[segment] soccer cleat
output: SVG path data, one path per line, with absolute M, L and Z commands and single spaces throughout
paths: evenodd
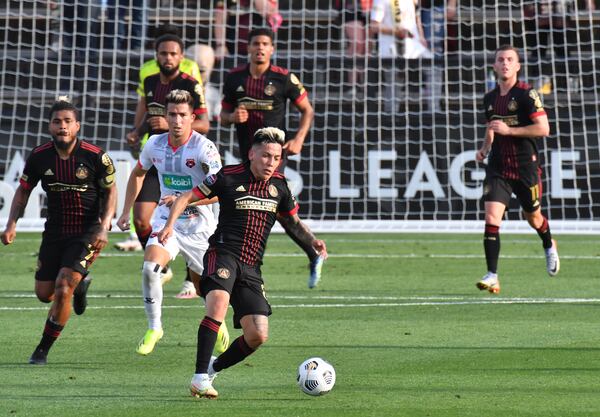
M 310 273 L 308 281 L 308 288 L 312 289 L 312 288 L 316 287 L 320 280 L 321 280 L 322 268 L 325 258 L 320 255 L 312 261 L 311 260 L 310 267 Z
M 73 308 L 74 312 L 78 315 L 82 315 L 85 311 L 87 306 L 87 292 L 89 287 L 91 283 L 92 277 L 88 275 L 79 282 L 73 293 Z
M 212 383 L 218 374 L 218 372 L 214 370 L 213 366 L 214 362 L 217 358 L 216 356 L 211 356 L 211 358 L 209 362 L 208 371 L 207 369 L 209 380 L 209 381 L 212 385 Z
M 149 329 L 139 343 L 138 348 L 137 346 L 136 352 L 141 355 L 148 355 L 153 351 L 156 344 L 163 336 L 163 329 L 157 330 Z
M 546 265 L 547 271 L 549 275 L 553 277 L 557 275 L 560 269 L 560 262 L 557 249 L 557 243 L 553 238 L 552 243 L 552 247 L 545 249 Z
M 187 299 L 198 298 L 199 296 L 196 291 L 196 289 L 193 283 L 189 281 L 184 281 L 183 285 L 181 290 L 175 297 L 179 299 Z
M 224 321 L 220 327 L 218 333 L 216 342 L 213 351 L 218 355 L 226 351 L 229 346 L 230 339 L 227 327 Z
M 34 352 L 32 354 L 29 360 L 29 364 L 38 365 L 46 365 L 47 363 L 47 351 L 45 351 L 40 348 L 36 348 Z
M 477 288 L 481 290 L 486 290 L 494 294 L 498 294 L 500 291 L 500 286 L 497 274 L 490 272 L 488 272 L 481 280 L 476 283 Z
M 124 241 L 118 242 L 113 246 L 118 250 L 127 252 L 130 251 L 141 251 L 144 249 L 143 248 L 137 237 L 130 237 Z
M 207 374 L 195 374 L 191 381 L 190 387 L 190 391 L 193 397 L 215 399 L 218 397 L 218 393 L 212 385 L 212 381 L 211 377 Z
M 161 272 L 161 284 L 164 285 L 170 281 L 173 277 L 173 272 L 169 265 Z

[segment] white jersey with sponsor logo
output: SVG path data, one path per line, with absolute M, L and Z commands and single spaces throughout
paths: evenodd
M 148 170 L 153 166 L 157 168 L 160 184 L 161 198 L 172 195 L 178 196 L 193 189 L 196 185 L 201 184 L 208 175 L 216 174 L 222 167 L 220 156 L 217 148 L 212 141 L 197 132 L 193 131 L 186 143 L 176 148 L 170 144 L 168 133 L 151 136 L 142 150 L 138 163 L 142 169 Z M 216 226 L 216 222 L 211 205 L 205 206 L 188 206 L 176 222 L 175 227 L 181 233 L 190 234 L 208 231 L 212 232 Z M 170 209 L 165 205 L 159 205 L 153 215 L 153 223 L 167 220 Z

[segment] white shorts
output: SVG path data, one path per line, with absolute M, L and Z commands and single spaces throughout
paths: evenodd
M 193 234 L 184 234 L 174 229 L 173 234 L 168 240 L 165 246 L 158 241 L 156 234 L 163 228 L 164 223 L 156 223 L 152 225 L 153 231 L 148 241 L 146 246 L 155 245 L 162 247 L 169 253 L 172 262 L 181 251 L 186 263 L 187 267 L 199 275 L 202 275 L 203 269 L 203 258 L 205 253 L 208 248 L 208 240 L 212 233 L 207 231 Z

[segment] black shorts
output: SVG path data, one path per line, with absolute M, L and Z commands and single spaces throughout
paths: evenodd
M 88 270 L 99 254 L 99 251 L 91 250 L 91 244 L 94 233 L 90 232 L 85 234 L 71 237 L 55 236 L 50 236 L 44 235 L 40 247 L 38 259 L 38 266 L 35 275 L 35 279 L 39 281 L 55 281 L 58 275 L 59 270 L 64 267 L 70 268 L 84 276 L 88 275 Z
M 487 202 L 500 202 L 508 207 L 513 192 L 518 200 L 523 210 L 529 214 L 540 208 L 540 202 L 542 194 L 541 169 L 537 168 L 535 172 L 525 178 L 516 180 L 511 179 L 507 179 L 499 175 L 487 174 L 484 184 L 483 200 Z
M 156 167 L 152 166 L 147 172 L 144 179 L 141 189 L 135 201 L 138 202 L 153 202 L 158 204 L 160 199 L 160 184 Z
M 241 328 L 240 319 L 247 315 L 263 315 L 268 317 L 272 314 L 271 307 L 267 300 L 261 275 L 260 266 L 252 266 L 242 263 L 233 255 L 225 251 L 218 251 L 212 246 L 204 256 L 204 270 L 200 284 L 201 297 L 205 297 L 212 290 L 218 289 L 227 291 L 230 295 L 230 303 L 234 311 L 233 323 L 235 328 Z

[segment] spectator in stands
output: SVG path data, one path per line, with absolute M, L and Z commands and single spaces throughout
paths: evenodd
M 185 55 L 195 62 L 198 66 L 204 89 L 209 121 L 218 121 L 221 110 L 221 94 L 218 88 L 213 85 L 210 81 L 210 77 L 215 63 L 215 52 L 211 46 L 203 44 L 198 44 L 188 47 L 185 52 Z
M 145 11 L 146 5 L 144 0 L 105 0 L 107 5 L 108 18 L 106 28 L 106 48 L 115 47 L 120 50 L 126 50 L 129 45 L 129 50 L 139 50 L 143 45 L 145 38 Z
M 525 38 L 527 51 L 530 51 L 529 60 L 529 77 L 537 79 L 538 92 L 549 95 L 552 91 L 551 77 L 555 74 L 548 72 L 554 70 L 558 74 L 564 74 L 568 73 L 565 61 L 569 54 L 569 45 L 574 45 L 578 43 L 577 29 L 574 24 L 572 16 L 578 9 L 578 3 L 573 0 L 563 0 L 559 1 L 547 0 L 541 0 L 533 2 L 525 2 L 524 9 L 526 34 Z M 544 65 L 547 61 L 547 53 L 550 48 L 553 52 L 553 57 L 558 66 Z M 590 11 L 596 10 L 594 0 L 584 0 L 585 8 Z M 566 82 L 561 81 L 559 83 L 564 89 Z M 545 67 L 548 71 L 543 71 Z M 561 78 L 566 80 L 566 76 Z
M 433 110 L 437 109 L 439 98 L 443 84 L 444 68 L 440 66 L 446 51 L 446 42 L 448 35 L 450 22 L 456 18 L 457 10 L 457 0 L 425 0 L 420 2 L 421 18 L 424 35 L 432 53 L 434 60 L 424 69 L 426 73 L 426 77 L 429 81 L 423 92 L 423 96 L 429 101 L 430 109 Z
M 424 0 L 420 2 L 421 18 L 422 25 L 425 38 L 434 56 L 442 56 L 445 52 L 445 46 L 447 22 L 454 20 L 457 14 L 457 0 Z
M 63 2 L 63 31 L 62 48 L 58 53 L 62 55 L 60 59 L 61 75 L 60 89 L 70 95 L 76 90 L 81 92 L 85 100 L 81 108 L 95 108 L 95 99 L 98 94 L 100 86 L 98 80 L 98 53 L 100 34 L 100 24 L 98 18 L 101 14 L 101 7 L 100 2 L 92 0 L 81 0 L 77 2 Z
M 217 0 L 215 11 L 215 27 L 214 25 L 216 59 L 221 59 L 230 55 L 245 58 L 248 51 L 247 35 L 254 28 L 260 28 L 268 25 L 275 33 L 281 25 L 283 20 L 278 7 L 278 0 Z
M 432 58 L 432 55 L 427 46 L 427 42 L 425 38 L 418 8 L 418 0 L 374 0 L 370 18 L 371 22 L 370 30 L 372 35 L 378 36 L 378 53 L 380 58 L 396 58 L 401 57 L 405 59 Z M 406 63 L 407 67 L 406 71 L 399 71 L 395 67 L 395 60 L 391 67 L 383 70 L 384 82 L 380 83 L 383 89 L 383 94 L 386 99 L 385 110 L 389 112 L 394 110 L 397 93 L 395 88 L 389 88 L 397 84 L 396 75 L 404 72 L 412 84 L 420 91 L 422 85 L 420 65 Z M 409 84 L 405 79 L 403 84 Z
M 372 0 L 338 0 L 336 5 L 340 12 L 338 18 L 337 23 L 343 27 L 345 39 L 345 57 L 347 60 L 351 58 L 353 67 L 346 73 L 348 84 L 350 89 L 344 92 L 344 94 L 351 97 L 361 96 L 362 90 L 361 85 L 364 89 L 364 72 L 363 61 L 368 52 L 369 37 L 367 31 L 367 14 L 372 4 Z

